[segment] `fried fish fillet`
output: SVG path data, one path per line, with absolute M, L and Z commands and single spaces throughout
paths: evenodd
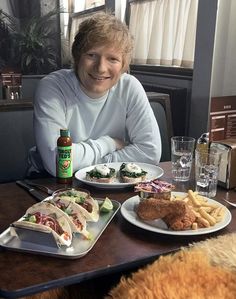
M 195 215 L 188 205 L 184 202 L 176 201 L 177 204 L 178 202 L 177 210 L 180 206 L 180 204 L 182 205 L 181 209 L 179 211 L 180 213 L 177 211 L 169 214 L 163 218 L 163 220 L 168 226 L 170 228 L 173 230 L 182 230 L 191 229 L 193 223 L 196 219 L 196 217 Z
M 172 202 L 168 200 L 153 198 L 147 198 L 149 199 L 141 200 L 137 208 L 137 213 L 140 219 L 145 220 L 153 220 L 165 217 L 166 216 L 174 210 L 173 202 Z
M 172 201 L 153 198 L 149 198 L 140 202 L 137 208 L 137 214 L 140 219 L 144 220 L 148 220 L 163 219 L 170 228 L 174 230 L 183 230 L 191 228 L 192 223 L 195 221 L 196 217 L 190 208 L 185 202 L 181 201 Z

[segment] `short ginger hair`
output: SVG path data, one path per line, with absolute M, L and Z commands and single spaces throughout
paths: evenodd
M 72 54 L 74 61 L 74 65 L 75 71 L 80 59 L 82 54 L 94 47 L 103 45 L 112 46 L 118 49 L 122 53 L 123 63 L 122 68 L 123 72 L 128 70 L 131 59 L 132 52 L 133 48 L 133 39 L 126 24 L 125 24 L 110 13 L 104 13 L 97 13 L 86 19 L 79 25 L 79 30 L 76 35 L 72 47 Z

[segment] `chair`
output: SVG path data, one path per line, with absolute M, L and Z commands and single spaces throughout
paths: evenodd
M 169 95 L 155 92 L 146 92 L 149 101 L 152 108 L 158 124 L 159 126 L 161 136 L 162 146 L 162 154 L 160 162 L 161 161 L 170 161 L 171 153 L 170 141 L 172 136 L 173 136 L 173 128 L 172 121 L 171 108 Z

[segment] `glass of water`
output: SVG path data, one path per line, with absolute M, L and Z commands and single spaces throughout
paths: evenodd
M 191 170 L 192 166 L 193 154 L 195 146 L 195 138 L 190 137 L 186 136 L 175 136 L 171 138 L 171 150 L 172 172 L 172 176 L 175 181 L 183 181 L 181 182 L 188 181 L 190 178 Z
M 209 151 L 203 151 L 195 150 L 195 177 L 196 191 L 201 195 L 212 198 L 216 196 L 217 189 L 217 185 L 219 169 L 221 158 L 221 153 L 217 152 L 213 150 Z

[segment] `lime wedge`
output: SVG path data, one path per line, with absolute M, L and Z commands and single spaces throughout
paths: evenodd
M 111 200 L 107 197 L 106 197 L 104 201 L 100 207 L 100 212 L 110 212 L 113 208 L 113 204 Z

